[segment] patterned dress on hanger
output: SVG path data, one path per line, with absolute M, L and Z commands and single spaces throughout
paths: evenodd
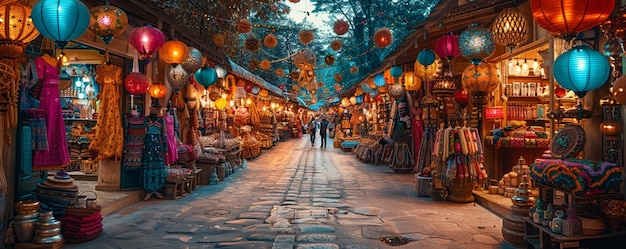
M 120 67 L 113 65 L 102 64 L 96 68 L 97 77 L 96 82 L 101 85 L 99 114 L 96 132 L 94 140 L 90 144 L 89 149 L 98 152 L 98 159 L 102 159 L 115 158 L 116 160 L 122 156 L 123 144 L 123 133 L 120 109 L 119 104 L 121 100 L 119 90 L 119 86 L 122 82 L 122 71 Z
M 56 61 L 48 55 L 43 56 L 35 59 L 37 74 L 42 83 L 42 90 L 39 98 L 40 103 L 38 108 L 47 112 L 46 117 L 46 122 L 48 150 L 35 150 L 33 154 L 33 170 L 59 170 L 68 165 L 70 161 L 69 152 L 66 135 L 66 130 L 62 116 L 59 92 L 58 88 L 59 78 L 59 67 L 55 64 L 51 64 Z
M 125 137 L 124 142 L 124 157 L 122 163 L 124 170 L 129 171 L 138 171 L 142 169 L 142 160 L 143 156 L 144 146 L 146 131 L 146 124 L 147 118 L 140 114 L 134 114 L 130 112 L 126 116 L 125 128 L 124 133 Z
M 176 145 L 176 141 L 174 125 L 174 116 L 168 114 L 162 118 L 165 120 L 165 126 L 167 146 L 167 151 L 166 155 L 165 160 L 166 165 L 171 165 L 175 163 L 178 159 L 178 155 Z
M 161 117 L 153 119 L 147 117 L 145 143 L 145 148 L 143 152 L 143 161 L 142 178 L 144 190 L 149 193 L 158 191 L 160 189 L 164 186 L 166 179 L 166 173 L 164 157 L 165 153 L 167 150 L 166 140 L 164 134 L 164 121 Z

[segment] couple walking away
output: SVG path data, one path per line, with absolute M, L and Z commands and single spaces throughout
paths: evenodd
M 321 139 L 321 144 L 320 148 L 326 147 L 327 143 L 327 139 L 328 121 L 324 118 L 319 124 L 319 131 Z M 317 128 L 317 123 L 313 117 L 308 125 L 308 127 L 310 132 L 311 146 L 313 147 L 315 143 Z

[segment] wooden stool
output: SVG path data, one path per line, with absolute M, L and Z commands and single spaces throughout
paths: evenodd
M 98 165 L 96 161 L 92 160 L 83 160 L 81 166 L 81 171 L 86 174 L 92 174 L 96 175 L 98 171 Z

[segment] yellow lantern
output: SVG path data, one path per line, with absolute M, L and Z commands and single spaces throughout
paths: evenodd
M 149 87 L 148 92 L 148 93 L 151 97 L 159 99 L 165 96 L 167 92 L 167 89 L 165 85 L 163 84 L 158 83 L 154 83 Z
M 0 5 L 0 31 L 0 53 L 3 57 L 16 58 L 23 54 L 24 44 L 28 43 L 37 37 L 39 34 L 32 21 L 31 16 L 31 8 L 20 3 L 12 3 L 4 5 Z
M 215 107 L 219 110 L 223 110 L 226 106 L 228 103 L 228 102 L 225 98 L 221 97 L 216 100 L 214 104 L 215 104 Z
M 436 56 L 436 58 L 434 62 L 430 65 L 426 67 L 421 64 L 418 60 L 415 61 L 414 66 L 415 75 L 422 78 L 426 80 L 427 79 L 431 80 L 437 77 L 441 74 L 442 70 L 442 62 L 440 58 L 441 57 Z
M 176 40 L 171 40 L 164 43 L 163 45 L 159 50 L 159 55 L 163 62 L 170 64 L 178 64 L 182 63 L 186 60 L 189 55 L 189 50 L 186 44 L 180 41 Z
M 350 105 L 350 100 L 346 97 L 344 97 L 343 99 L 342 97 L 341 104 L 344 107 L 346 107 Z
M 384 80 L 387 84 L 393 84 L 394 82 L 394 80 L 392 76 L 391 75 L 391 68 L 387 69 L 386 69 L 383 74 Z
M 479 65 L 471 64 L 465 69 L 462 75 L 462 80 L 463 88 L 467 89 L 470 93 L 479 93 L 492 92 L 500 83 L 500 79 L 499 70 L 494 66 L 490 64 L 482 61 Z
M 350 97 L 349 100 L 350 104 L 355 105 L 357 102 L 356 97 L 354 96 Z
M 410 71 L 406 72 L 405 71 L 401 77 L 400 76 L 400 81 L 404 86 L 407 91 L 414 91 L 419 90 L 422 86 L 422 80 L 420 77 L 416 77 L 414 72 Z

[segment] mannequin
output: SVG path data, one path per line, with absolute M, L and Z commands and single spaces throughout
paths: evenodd
M 159 116 L 158 108 L 152 107 L 149 115 L 146 120 L 146 134 L 144 142 L 145 148 L 143 152 L 142 165 L 142 180 L 144 189 L 146 193 L 144 200 L 148 200 L 155 196 L 159 199 L 164 197 L 157 191 L 165 185 L 166 177 L 165 161 L 164 160 L 167 147 L 165 133 L 165 122 L 163 118 Z

